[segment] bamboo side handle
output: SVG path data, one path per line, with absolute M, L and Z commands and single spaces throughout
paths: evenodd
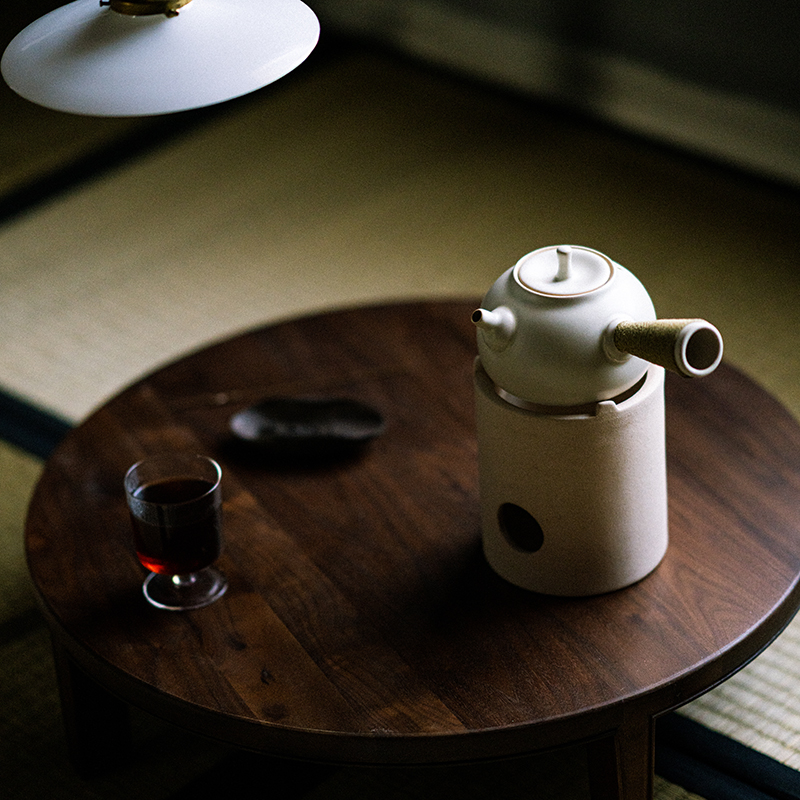
M 716 327 L 701 319 L 664 319 L 648 322 L 620 321 L 613 330 L 613 344 L 618 351 L 639 357 L 688 377 L 702 377 L 714 371 L 721 361 L 723 350 L 723 339 Z

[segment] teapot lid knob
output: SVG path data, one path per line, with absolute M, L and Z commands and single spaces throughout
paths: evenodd
M 556 250 L 558 259 L 558 270 L 556 274 L 555 281 L 559 282 L 561 281 L 568 280 L 570 276 L 570 265 L 572 249 L 570 245 L 559 245 Z

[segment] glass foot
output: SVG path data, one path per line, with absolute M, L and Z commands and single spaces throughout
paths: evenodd
M 208 567 L 195 573 L 179 576 L 174 576 L 152 573 L 145 579 L 142 589 L 145 597 L 150 604 L 160 609 L 175 610 L 189 610 L 205 607 L 223 596 L 228 586 L 227 581 L 223 574 L 213 567 Z

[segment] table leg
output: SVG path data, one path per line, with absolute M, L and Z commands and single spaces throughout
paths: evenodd
M 587 746 L 591 792 L 591 800 L 651 800 L 653 794 L 655 727 L 653 718 L 646 716 L 641 719 L 628 719 L 610 736 L 590 742 Z
M 84 777 L 88 777 L 120 763 L 130 744 L 130 723 L 128 706 L 90 678 L 74 661 L 60 643 L 53 638 L 53 651 L 65 730 L 68 756 L 77 772 Z

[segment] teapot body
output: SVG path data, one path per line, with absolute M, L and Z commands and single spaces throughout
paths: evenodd
M 590 248 L 570 248 L 574 274 L 571 280 L 555 280 L 559 248 L 548 247 L 530 253 L 500 276 L 483 298 L 482 309 L 493 311 L 502 310 L 513 322 L 504 330 L 494 327 L 478 328 L 478 349 L 483 367 L 495 385 L 511 396 L 530 403 L 548 406 L 573 406 L 610 399 L 628 390 L 644 377 L 649 364 L 639 358 L 621 353 L 608 353 L 606 332 L 621 320 L 651 321 L 656 319 L 655 309 L 645 288 L 629 270 Z

